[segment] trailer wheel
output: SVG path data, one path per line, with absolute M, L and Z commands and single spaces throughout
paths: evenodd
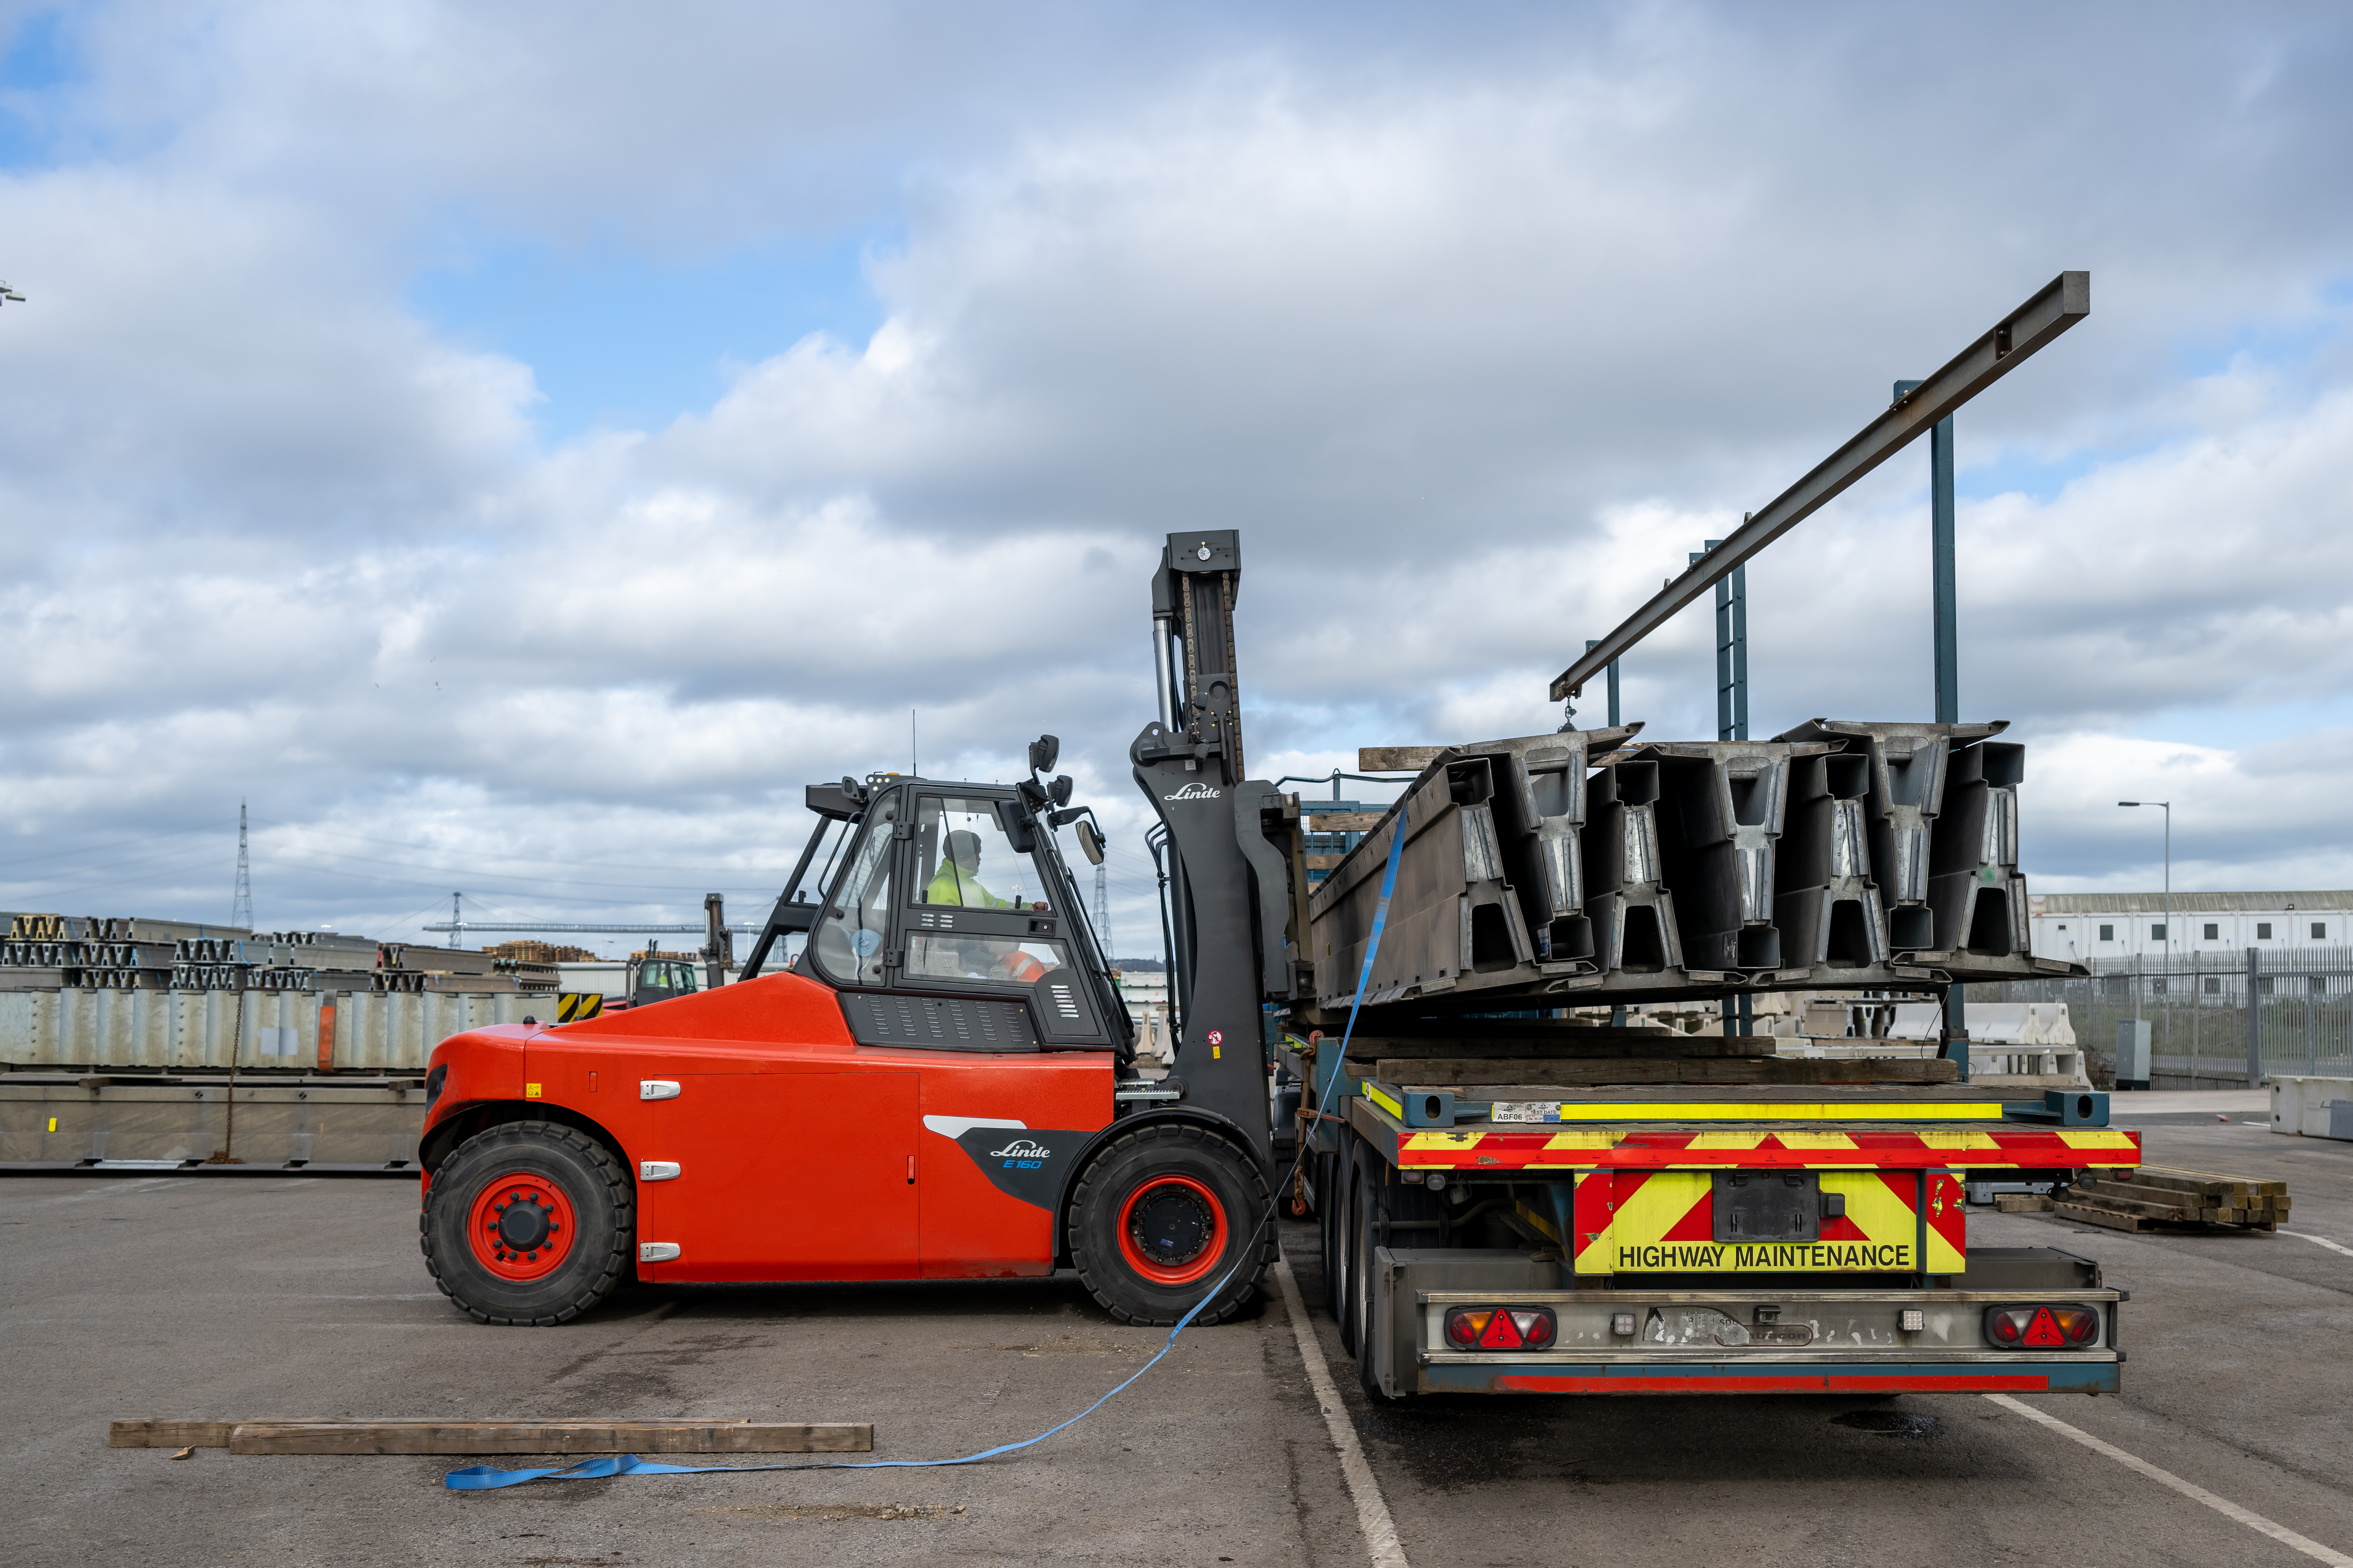
M 459 1145 L 438 1169 L 419 1219 L 421 1248 L 439 1288 L 463 1310 L 485 1324 L 549 1326 L 568 1321 L 597 1304 L 628 1274 L 635 1226 L 633 1187 L 625 1167 L 603 1146 L 577 1129 L 555 1123 L 525 1121 L 495 1125 Z
M 1172 1324 L 1214 1288 L 1217 1292 L 1193 1321 L 1205 1326 L 1231 1317 L 1251 1299 L 1261 1277 L 1276 1257 L 1272 1225 L 1265 1221 L 1274 1200 L 1255 1161 L 1230 1142 L 1196 1125 L 1164 1123 L 1146 1126 L 1108 1143 L 1080 1176 L 1067 1214 L 1069 1247 L 1082 1279 L 1105 1309 L 1124 1322 Z
M 1349 1273 L 1350 1288 L 1346 1321 L 1360 1382 L 1370 1397 L 1384 1398 L 1376 1368 L 1378 1346 L 1377 1320 L 1374 1306 L 1377 1241 L 1373 1224 L 1378 1211 L 1378 1198 L 1368 1173 L 1359 1166 L 1351 1210 L 1348 1239 L 1352 1257 Z
M 1317 1205 L 1321 1250 L 1321 1292 L 1324 1309 L 1336 1323 L 1341 1319 L 1340 1267 L 1337 1240 L 1340 1234 L 1340 1216 L 1346 1209 L 1346 1194 L 1340 1184 L 1345 1167 L 1342 1156 L 1337 1152 L 1317 1154 Z
M 1335 1173 L 1336 1196 L 1333 1227 L 1333 1256 L 1335 1265 L 1331 1282 L 1332 1308 L 1343 1350 L 1353 1353 L 1356 1346 L 1355 1286 L 1359 1266 L 1356 1247 L 1362 1205 L 1360 1165 L 1352 1147 L 1340 1154 Z

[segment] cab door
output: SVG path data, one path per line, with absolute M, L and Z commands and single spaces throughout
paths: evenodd
M 677 1247 L 676 1258 L 640 1266 L 642 1274 L 664 1282 L 828 1280 L 911 1279 L 918 1274 L 918 1191 L 915 1180 L 917 1077 L 913 1070 L 770 1074 L 689 1073 L 677 1078 L 678 1094 L 654 1103 L 645 1158 L 657 1169 L 639 1171 L 640 1241 Z

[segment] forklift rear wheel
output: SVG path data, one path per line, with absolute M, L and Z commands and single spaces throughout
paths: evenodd
M 1275 1257 L 1271 1193 L 1256 1163 L 1231 1143 L 1198 1126 L 1160 1122 L 1111 1142 L 1086 1168 L 1073 1192 L 1068 1220 L 1069 1250 L 1082 1279 L 1104 1308 L 1124 1322 L 1172 1324 L 1214 1289 L 1215 1293 L 1193 1321 L 1205 1326 L 1232 1316 L 1250 1300 L 1261 1276 Z
M 576 1129 L 551 1122 L 523 1121 L 495 1125 L 464 1142 L 436 1171 L 419 1222 L 421 1248 L 441 1290 L 479 1322 L 508 1325 L 552 1325 L 568 1321 L 597 1304 L 630 1272 L 629 1251 L 634 1237 L 634 1194 L 627 1171 L 609 1151 Z

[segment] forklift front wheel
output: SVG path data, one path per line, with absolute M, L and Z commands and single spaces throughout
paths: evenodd
M 1269 1215 L 1273 1199 L 1255 1162 L 1225 1140 L 1199 1127 L 1161 1122 L 1113 1140 L 1089 1165 L 1073 1192 L 1068 1217 L 1070 1251 L 1083 1281 L 1103 1305 L 1122 1321 L 1172 1324 L 1213 1288 L 1216 1293 L 1193 1321 L 1207 1325 L 1230 1317 L 1250 1300 L 1261 1274 L 1273 1261 L 1275 1244 Z
M 632 1187 L 628 1172 L 609 1151 L 577 1129 L 550 1122 L 528 1121 L 497 1124 L 462 1143 L 438 1169 L 420 1220 L 421 1247 L 441 1289 L 479 1322 L 549 1326 L 568 1321 L 598 1303 L 628 1275 L 635 1222 Z

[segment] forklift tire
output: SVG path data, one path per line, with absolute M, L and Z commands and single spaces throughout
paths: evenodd
M 462 1143 L 436 1170 L 419 1221 L 421 1249 L 439 1287 L 458 1307 L 483 1324 L 550 1326 L 569 1321 L 595 1306 L 633 1273 L 634 1189 L 628 1170 L 609 1151 L 578 1129 L 542 1121 L 495 1125 Z
M 1067 1218 L 1070 1256 L 1083 1282 L 1109 1312 L 1124 1322 L 1172 1325 L 1215 1287 L 1217 1290 L 1192 1321 L 1205 1326 L 1231 1318 L 1251 1300 L 1261 1277 L 1276 1257 L 1271 1194 L 1255 1160 L 1204 1127 L 1156 1122 L 1113 1141 L 1089 1163 L 1073 1190 Z

